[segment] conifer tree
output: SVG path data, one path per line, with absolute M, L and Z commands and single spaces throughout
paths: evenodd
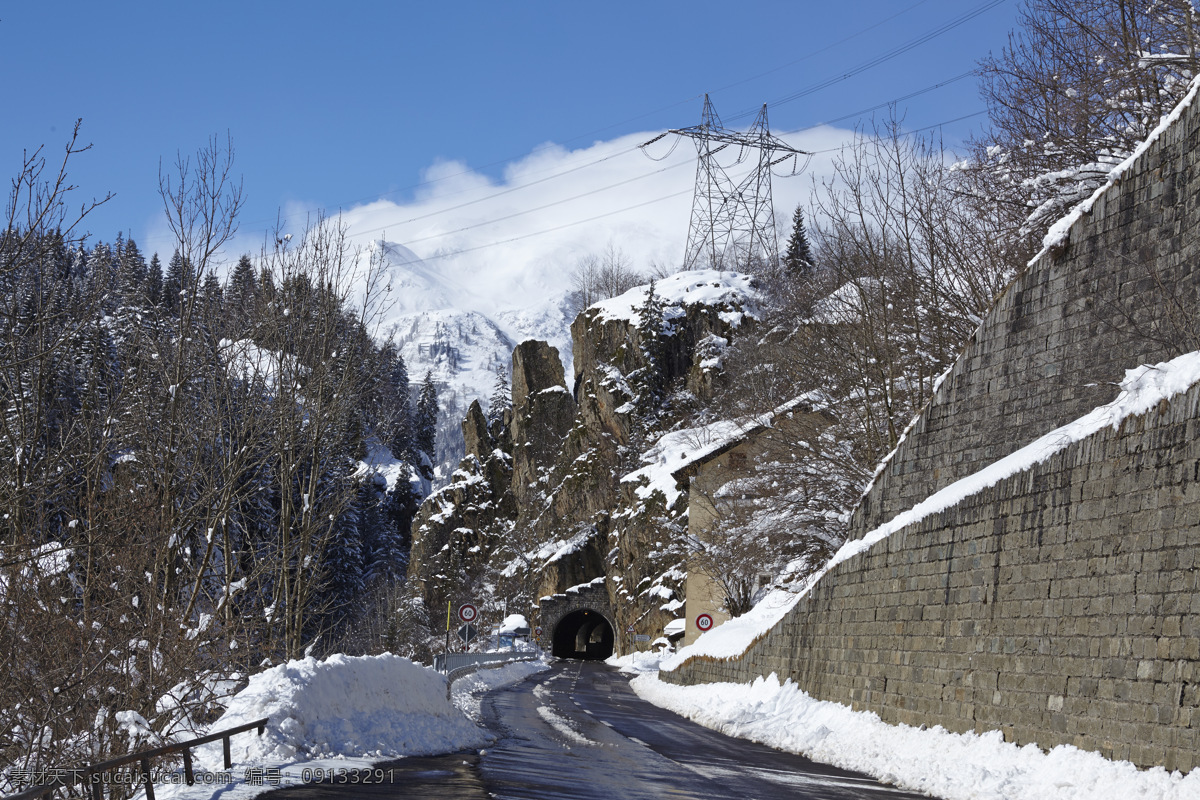
M 176 249 L 169 262 L 163 284 L 163 303 L 170 312 L 178 312 L 183 302 L 183 294 L 194 288 L 194 278 L 191 274 L 189 266 Z
M 123 246 L 118 252 L 118 272 L 120 291 L 127 302 L 134 302 L 141 304 L 144 300 L 145 284 L 147 276 L 147 265 L 135 241 L 131 238 L 125 241 Z
M 503 422 L 505 412 L 511 408 L 511 393 L 507 371 L 502 363 L 497 370 L 497 375 L 493 390 L 488 404 L 487 419 L 489 429 L 494 433 L 498 431 Z
M 393 454 L 398 458 L 410 458 L 413 447 L 413 427 L 412 410 L 410 404 L 410 385 L 406 364 L 400 352 L 393 347 L 389 347 L 385 353 L 385 363 L 387 371 L 388 389 L 387 395 L 391 405 L 390 411 L 392 431 L 388 444 Z
M 663 340 L 664 327 L 663 300 L 656 292 L 656 283 L 652 279 L 647 290 L 645 301 L 639 309 L 637 331 L 643 365 L 631 378 L 638 395 L 637 402 L 643 412 L 656 408 L 663 398 L 666 384 L 666 371 L 665 344 Z
M 802 206 L 798 205 L 793 215 L 792 231 L 786 246 L 783 261 L 783 265 L 789 278 L 794 279 L 805 279 L 809 277 L 814 264 L 813 258 L 804 223 Z
M 428 479 L 432 479 L 432 465 L 435 459 L 436 428 L 438 412 L 437 391 L 432 379 L 432 371 L 427 371 L 421 387 L 415 411 L 414 428 L 414 436 L 415 454 L 420 463 L 416 465 Z
M 147 271 L 145 282 L 145 292 L 147 301 L 152 305 L 161 305 L 163 300 L 163 284 L 164 278 L 160 260 L 156 251 L 152 256 Z

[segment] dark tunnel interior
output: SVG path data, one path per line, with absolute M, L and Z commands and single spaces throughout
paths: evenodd
M 602 615 L 594 611 L 581 610 L 566 614 L 554 629 L 552 653 L 555 657 L 586 660 L 603 660 L 612 655 L 614 647 L 614 632 L 612 627 Z

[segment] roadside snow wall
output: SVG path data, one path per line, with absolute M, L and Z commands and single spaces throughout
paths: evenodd
M 908 526 L 831 569 L 806 596 L 740 658 L 688 657 L 661 677 L 672 682 L 748 681 L 773 672 L 814 696 L 877 712 L 885 721 L 969 731 L 1002 730 L 1007 740 L 1047 748 L 1067 743 L 1140 765 L 1189 770 L 1200 761 L 1200 390 L 1194 387 L 1146 412 L 1089 435 L 1049 458 Z M 853 518 L 851 538 L 862 538 L 930 497 L 1114 399 L 1125 370 L 1200 348 L 1195 300 L 1200 273 L 1200 119 L 1195 84 L 1187 99 L 1100 191 L 1053 230 L 1045 249 L 1000 297 L 927 407 L 877 477 Z

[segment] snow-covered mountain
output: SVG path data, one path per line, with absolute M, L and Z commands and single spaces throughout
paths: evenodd
M 379 240 L 370 243 L 368 254 L 380 259 L 386 272 L 387 293 L 380 332 L 393 335 L 407 365 L 412 387 L 417 388 L 429 370 L 438 389 L 440 410 L 437 441 L 437 485 L 453 470 L 464 452 L 460 424 L 471 401 L 478 398 L 485 406 L 494 388 L 500 366 L 507 371 L 515 344 L 530 338 L 545 340 L 557 347 L 568 375 L 571 369 L 569 269 L 531 271 L 519 263 L 489 264 L 470 273 L 439 270 L 400 244 Z

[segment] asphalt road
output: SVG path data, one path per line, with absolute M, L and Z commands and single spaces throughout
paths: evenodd
M 519 684 L 487 694 L 482 705 L 484 722 L 499 738 L 485 752 L 398 760 L 377 766 L 394 769 L 392 781 L 356 786 L 351 775 L 339 784 L 314 784 L 271 792 L 273 800 L 328 800 L 353 797 L 566 800 L 641 800 L 645 798 L 680 800 L 777 800 L 796 798 L 815 800 L 905 800 L 923 797 L 885 786 L 866 776 L 811 762 L 804 758 L 715 732 L 641 700 L 629 687 L 627 678 L 612 668 L 596 662 L 563 661 Z
M 869 777 L 820 764 L 744 740 L 727 737 L 643 701 L 629 687 L 627 679 L 612 668 L 595 662 L 560 662 L 555 667 L 513 687 L 491 693 L 483 702 L 484 722 L 502 738 L 479 760 L 484 783 L 491 797 L 545 800 L 675 798 L 762 800 L 809 798 L 816 800 L 901 800 L 922 797 L 879 784 Z

